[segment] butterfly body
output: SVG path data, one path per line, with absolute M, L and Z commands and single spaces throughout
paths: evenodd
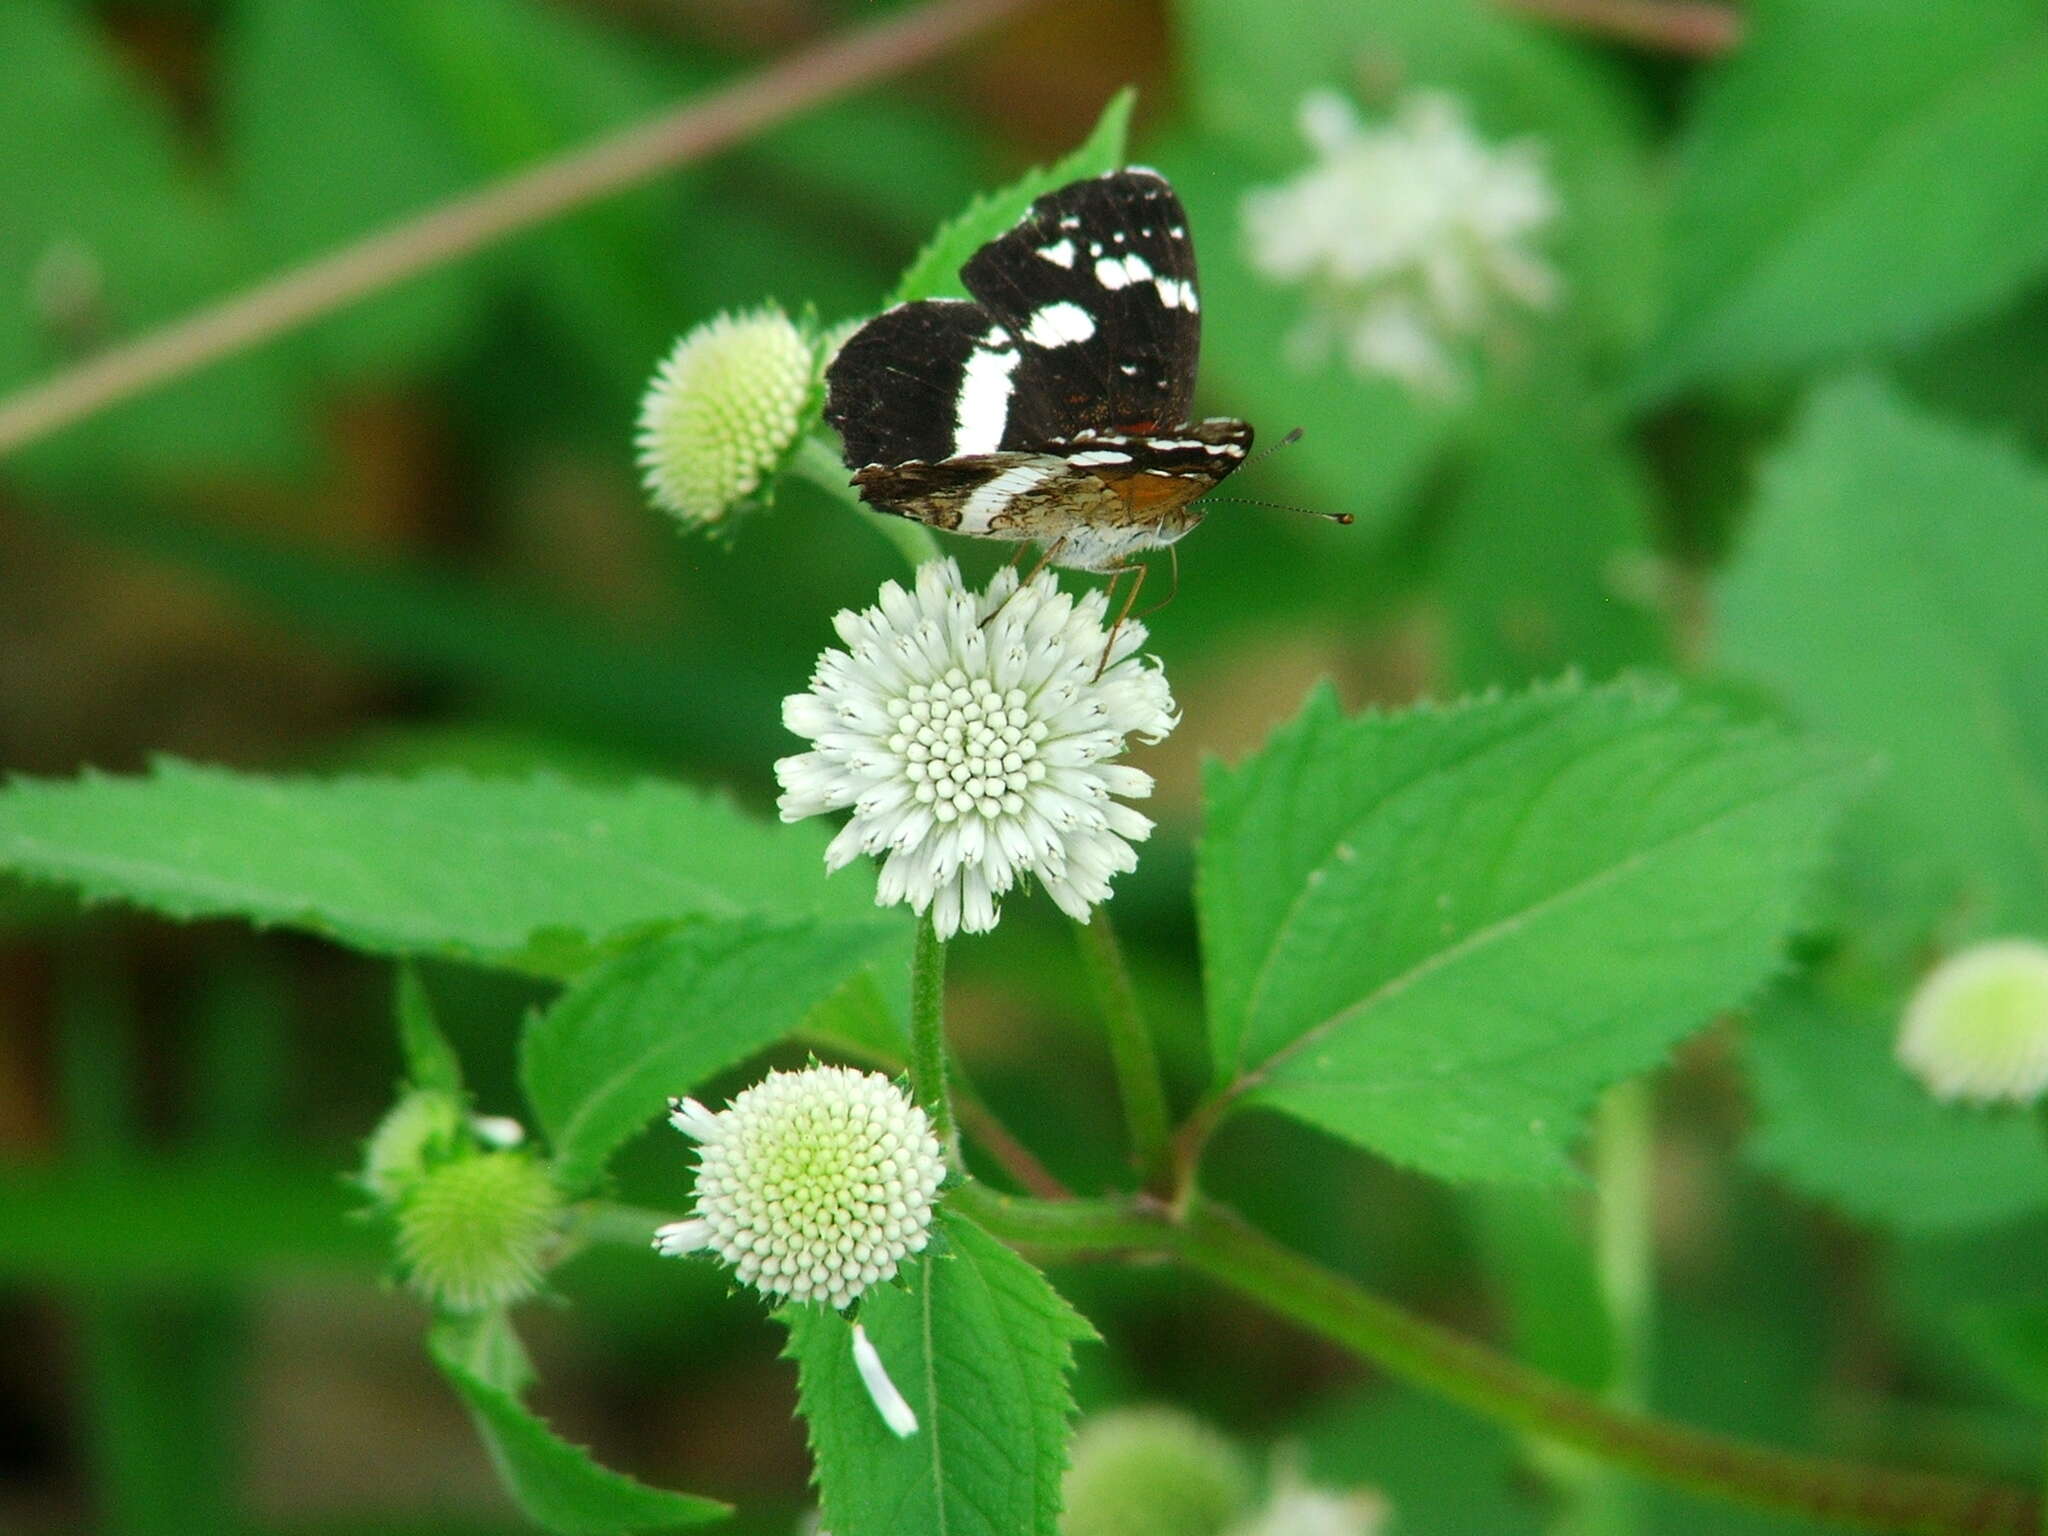
M 1199 351 L 1199 303 L 1193 251 L 1179 199 L 1155 171 L 1130 168 L 1065 186 L 1038 199 L 1017 226 L 978 250 L 960 273 L 972 300 L 925 300 L 896 306 L 868 322 L 846 342 L 827 370 L 827 416 L 841 432 L 848 466 L 865 502 L 957 534 L 1041 544 L 1055 564 L 1090 571 L 1121 570 L 1131 554 L 1171 544 L 1202 521 L 1198 499 L 1245 462 L 1253 436 L 1250 424 L 1230 418 L 1188 419 Z

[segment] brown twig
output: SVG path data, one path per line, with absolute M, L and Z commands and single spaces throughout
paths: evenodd
M 1655 51 L 1705 58 L 1723 55 L 1742 44 L 1746 28 L 1745 17 L 1734 7 L 1709 0 L 1495 0 L 1502 8 Z
M 708 155 L 813 105 L 912 67 L 1027 5 L 1032 0 L 944 0 L 828 40 L 738 82 L 583 148 L 574 149 L 294 268 L 0 400 L 0 456 L 187 373 L 284 334 L 405 279 L 480 251 L 495 242 Z
M 965 1134 L 985 1151 L 1027 1194 L 1042 1200 L 1058 1201 L 1071 1200 L 1074 1195 L 996 1115 L 971 1084 L 964 1079 L 956 1062 L 952 1068 L 954 1106 Z

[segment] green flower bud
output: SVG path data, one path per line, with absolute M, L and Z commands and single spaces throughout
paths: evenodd
M 1144 1407 L 1108 1412 L 1087 1420 L 1075 1437 L 1071 1465 L 1064 1480 L 1063 1536 L 1219 1536 L 1244 1513 L 1250 1502 L 1253 1478 L 1243 1456 L 1229 1440 L 1194 1417 L 1168 1407 Z
M 412 1090 L 401 1096 L 366 1142 L 360 1181 L 374 1196 L 391 1202 L 433 1163 L 444 1160 L 462 1144 L 465 1107 L 457 1095 L 440 1090 Z
M 772 304 L 750 312 L 720 315 L 682 335 L 655 373 L 641 401 L 636 442 L 643 483 L 654 502 L 691 526 L 711 525 L 764 486 L 795 443 L 815 396 L 817 369 L 812 344 L 796 324 Z
M 1943 961 L 1924 979 L 1906 1008 L 1897 1048 L 1899 1060 L 1940 1100 L 2031 1103 L 2048 1087 L 2048 946 L 2026 938 L 1979 944 Z
M 412 1286 L 442 1309 L 458 1312 L 480 1311 L 522 1300 L 539 1286 L 542 1258 L 555 1232 L 561 1199 L 545 1167 L 527 1153 L 475 1153 L 430 1169 L 403 1191 L 397 1203 L 398 1251 Z

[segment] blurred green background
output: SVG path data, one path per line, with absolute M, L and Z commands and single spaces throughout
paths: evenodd
M 1202 754 L 1241 754 L 1329 674 L 1351 704 L 1393 704 L 1558 674 L 1675 667 L 1747 701 L 1750 685 L 1710 675 L 1715 590 L 1758 474 L 1816 378 L 1848 365 L 1883 374 L 1900 403 L 2048 450 L 2048 39 L 2033 8 L 2001 0 L 1758 0 L 1711 46 L 1603 18 L 1696 9 L 1446 0 L 1035 4 L 942 58 L 64 432 L 0 464 L 0 767 L 25 774 L 136 770 L 159 753 L 257 770 L 679 775 L 770 807 L 782 695 L 802 687 L 835 608 L 864 605 L 901 564 L 875 533 L 802 484 L 723 543 L 684 536 L 641 501 L 629 445 L 637 390 L 674 334 L 721 308 L 772 297 L 835 322 L 869 312 L 941 218 L 1081 138 L 1118 86 L 1140 86 L 1135 149 L 1181 188 L 1204 262 L 1204 404 L 1307 439 L 1244 477 L 1243 494 L 1357 515 L 1352 530 L 1253 506 L 1222 509 L 1182 548 L 1179 597 L 1149 621 L 1187 720 L 1151 767 L 1161 830 L 1115 903 L 1185 1095 L 1204 1079 L 1189 881 Z M 0 1528 L 37 1532 L 480 1532 L 521 1529 L 463 1415 L 420 1353 L 421 1306 L 383 1280 L 384 1244 L 342 1182 L 397 1080 L 388 969 L 310 940 L 75 909 L 51 893 L 0 886 Z M 7 0 L 0 8 L 0 393 L 438 200 L 748 72 L 878 10 L 829 0 Z M 1983 1327 L 2037 1327 L 2000 1302 L 2039 1296 L 2041 1196 L 1889 1237 L 1785 1191 L 1742 1154 L 1753 1113 L 1726 1025 L 1704 1033 L 1660 1081 L 1658 1406 L 1697 1422 L 1842 1454 L 2029 1476 L 2041 1388 L 1958 1343 L 1957 1297 L 1984 1300 Z M 1459 92 L 1483 134 L 1541 140 L 1565 211 L 1551 248 L 1566 298 L 1497 351 L 1470 397 L 1446 405 L 1283 356 L 1296 300 L 1248 272 L 1237 237 L 1240 196 L 1303 165 L 1295 103 L 1325 84 L 1380 113 L 1412 85 Z M 1109 1340 L 1082 1355 L 1083 1405 L 1169 1397 L 1259 1444 L 1304 1439 L 1322 1476 L 1386 1487 L 1414 1533 L 1543 1530 L 1537 1482 L 1510 1441 L 1166 1270 L 1061 1269 L 1054 1277 Z M 793 1531 L 809 1472 L 776 1330 L 711 1267 L 593 1251 L 558 1275 L 566 1307 L 529 1309 L 548 1416 L 612 1465 L 739 1504 L 735 1531 Z M 1226 1135 L 1212 1182 L 1280 1236 L 1577 1381 L 1603 1379 L 1572 1203 L 1446 1191 L 1295 1127 L 1260 1118 Z M 955 949 L 953 1030 L 982 1090 L 1065 1181 L 1092 1190 L 1123 1176 L 1108 1061 L 1050 904 L 1021 900 L 994 937 Z M 441 966 L 426 976 L 487 1111 L 517 1114 L 510 1032 L 540 991 L 505 976 Z M 673 1207 L 689 1163 L 679 1139 L 648 1140 L 627 1157 L 626 1197 Z M 1769 1533 L 1794 1527 L 1659 1496 L 1654 1530 Z

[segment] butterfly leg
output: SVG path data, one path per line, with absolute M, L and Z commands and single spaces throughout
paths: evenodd
M 1169 556 L 1171 577 L 1171 585 L 1167 595 L 1137 616 L 1140 623 L 1169 604 L 1177 596 L 1179 580 L 1177 545 L 1170 543 L 1165 546 Z
M 1038 576 L 1056 557 L 1066 542 L 1065 535 L 1051 542 L 1009 595 L 981 620 L 979 627 L 985 628 L 999 614 L 1016 592 L 1031 584 Z M 1024 547 L 1020 545 L 1017 555 L 1013 557 L 1010 565 L 1013 569 L 1022 555 Z
M 1131 573 L 1135 577 L 1124 597 L 1111 628 L 1094 676 L 1098 680 L 1106 669 L 1118 635 L 1130 612 L 1143 585 L 1148 567 L 1142 561 L 1116 565 L 1109 568 L 1110 581 L 1105 591 L 1106 600 L 1113 597 L 1115 587 L 1122 576 Z

